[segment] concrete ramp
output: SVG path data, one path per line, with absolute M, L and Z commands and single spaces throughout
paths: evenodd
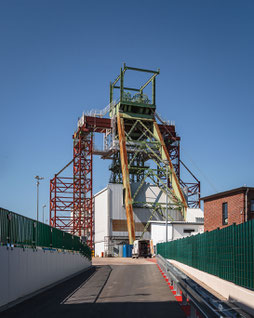
M 139 260 L 112 258 L 106 259 L 95 259 L 93 268 L 23 303 L 18 305 L 7 311 L 2 313 L 1 318 L 13 318 L 17 317 L 22 318 L 42 318 L 89 317 L 113 317 L 122 318 L 137 317 L 152 318 L 166 317 L 183 318 L 185 315 L 170 290 L 167 284 L 158 270 L 156 264 L 145 260 Z

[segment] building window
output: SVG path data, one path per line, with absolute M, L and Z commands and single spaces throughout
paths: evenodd
M 204 223 L 204 218 L 202 217 L 196 217 L 196 222 L 199 223 Z
M 254 212 L 254 200 L 251 200 L 251 212 Z
M 223 225 L 227 225 L 228 223 L 228 203 L 226 202 L 222 204 L 222 223 Z
M 185 233 L 189 233 L 189 234 L 193 232 L 195 232 L 195 230 L 193 229 L 184 229 L 183 232 Z

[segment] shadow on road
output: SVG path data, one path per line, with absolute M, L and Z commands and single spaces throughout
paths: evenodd
M 70 279 L 11 308 L 10 309 L 0 313 L 0 318 L 63 318 L 68 317 L 73 318 L 78 316 L 83 317 L 115 317 L 119 318 L 132 317 L 154 317 L 158 318 L 167 316 L 168 317 L 181 318 L 185 316 L 179 305 L 174 301 L 169 301 L 161 300 L 148 302 L 146 301 L 135 301 L 136 298 L 149 296 L 149 293 L 143 293 L 137 290 L 132 294 L 134 301 L 128 301 L 128 292 L 118 296 L 121 300 L 115 301 L 109 294 L 105 302 L 101 301 L 97 302 L 97 292 L 102 289 L 107 281 L 110 274 L 109 266 L 94 266 L 93 268 Z M 103 279 L 100 277 L 104 273 Z M 111 287 L 107 285 L 106 287 L 110 289 Z M 126 296 L 126 301 L 123 300 Z

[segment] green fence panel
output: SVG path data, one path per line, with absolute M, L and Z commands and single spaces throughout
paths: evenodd
M 40 222 L 36 222 L 36 244 L 37 246 L 46 247 L 51 247 L 52 245 L 52 231 L 50 226 L 46 224 L 44 224 Z
M 4 209 L 1 208 L 0 211 L 0 244 L 7 244 L 8 242 L 8 211 Z
M 219 229 L 209 232 L 204 233 L 165 243 L 161 243 L 157 244 L 157 253 L 168 259 L 173 259 L 211 274 L 232 282 L 236 284 L 254 290 L 254 220 L 252 220 L 238 225 L 234 224 L 223 229 Z
M 48 225 L 23 216 L 5 209 L 0 208 L 0 245 L 23 246 L 29 246 L 34 248 L 37 246 L 41 247 L 62 249 L 80 252 L 83 255 L 91 259 L 91 250 L 85 243 L 80 240 L 80 237 L 71 234 L 52 227 Z

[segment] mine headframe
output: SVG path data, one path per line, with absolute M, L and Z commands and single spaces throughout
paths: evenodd
M 170 196 L 170 202 L 171 208 L 180 210 L 184 219 L 186 218 L 187 203 L 174 168 L 162 134 L 155 117 L 156 111 L 156 103 L 155 99 L 156 93 L 156 77 L 159 73 L 159 70 L 155 71 L 129 67 L 124 64 L 119 75 L 114 82 L 110 84 L 110 103 L 111 107 L 109 113 L 116 127 L 112 142 L 114 146 L 113 162 L 111 168 L 112 173 L 111 177 L 111 181 L 115 182 L 119 181 L 122 182 L 124 191 L 124 202 L 125 206 L 129 239 L 131 245 L 135 239 L 135 232 L 133 214 L 133 207 L 136 205 L 149 205 L 149 202 L 136 202 L 135 198 L 145 182 L 151 183 L 159 187 L 165 194 Z M 128 71 L 143 72 L 150 75 L 147 81 L 139 87 L 125 87 L 125 73 Z M 114 103 L 114 93 L 116 89 L 120 90 L 120 97 L 118 101 Z M 151 99 L 143 92 L 152 85 L 152 94 Z M 132 193 L 131 184 L 135 182 L 140 184 L 134 193 Z M 170 138 L 172 143 L 174 138 Z
M 85 238 L 89 246 L 93 248 L 94 227 L 93 202 L 93 155 L 99 155 L 102 159 L 112 159 L 110 182 L 123 184 L 124 199 L 130 244 L 135 238 L 135 232 L 133 218 L 133 206 L 147 207 L 155 213 L 159 213 L 165 217 L 165 206 L 147 202 L 138 202 L 138 194 L 145 182 L 156 185 L 166 194 L 170 196 L 170 207 L 181 211 L 185 219 L 187 206 L 186 197 L 188 197 L 188 206 L 193 207 L 200 207 L 200 183 L 180 159 L 180 137 L 176 135 L 175 126 L 162 120 L 156 111 L 156 77 L 160 70 L 154 71 L 128 67 L 124 65 L 115 81 L 110 84 L 110 104 L 102 111 L 82 115 L 78 122 L 78 126 L 73 136 L 73 159 L 50 180 L 50 225 Z M 132 71 L 149 75 L 148 79 L 142 84 L 135 88 L 125 86 L 125 71 Z M 184 167 L 195 180 L 190 183 L 183 182 L 180 176 L 180 167 Z M 97 132 L 104 135 L 104 144 L 103 149 L 96 149 L 94 142 L 94 136 Z M 146 91 L 152 87 L 151 99 Z M 119 92 L 119 99 L 115 100 L 115 91 Z M 105 118 L 106 113 L 110 113 L 110 118 Z M 187 193 L 183 193 L 183 188 L 187 188 Z M 68 169 L 72 169 L 67 177 Z M 135 191 L 131 186 L 135 183 Z M 161 122 L 158 125 L 156 119 Z

